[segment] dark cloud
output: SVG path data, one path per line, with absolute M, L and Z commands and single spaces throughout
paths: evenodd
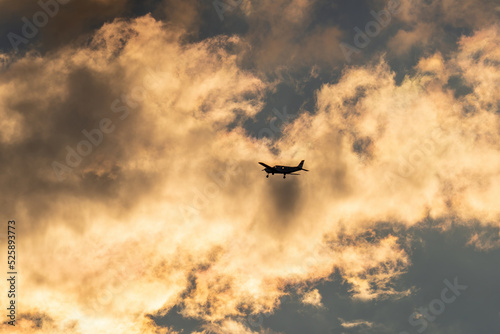
M 92 333 L 104 330 L 148 334 L 181 331 L 225 333 L 381 333 L 416 332 L 407 317 L 440 296 L 446 280 L 469 286 L 426 328 L 432 333 L 490 333 L 499 327 L 496 283 L 500 274 L 493 264 L 498 255 L 498 167 L 499 44 L 498 9 L 489 2 L 401 1 L 401 11 L 348 63 L 338 43 L 354 43 L 355 27 L 364 28 L 386 4 L 385 0 L 335 3 L 319 0 L 242 1 L 220 18 L 212 3 L 199 1 L 73 1 L 63 6 L 19 54 L 11 53 L 7 42 L 2 42 L 0 93 L 0 186 L 5 190 L 0 210 L 18 221 L 23 249 L 20 264 L 24 277 L 19 329 L 44 333 Z M 0 3 L 3 33 L 21 29 L 20 16 L 32 17 L 39 7 L 35 2 Z M 297 176 L 265 176 L 257 162 L 294 165 L 302 159 L 310 172 Z
M 75 41 L 98 28 L 104 23 L 127 14 L 130 8 L 127 0 L 85 1 L 76 0 L 56 2 L 58 1 L 20 1 L 13 3 L 4 1 L 0 3 L 0 17 L 4 25 L 0 31 L 4 37 L 10 32 L 29 39 L 29 44 L 20 44 L 19 49 L 26 50 L 33 46 L 42 51 L 46 51 L 66 45 Z M 40 20 L 40 25 L 34 28 L 39 31 L 32 37 L 25 36 L 22 31 L 24 24 L 23 17 L 33 24 L 35 20 Z M 12 46 L 6 38 L 2 42 L 2 49 L 8 52 L 12 50 Z M 47 12 L 45 21 L 39 18 Z M 46 10 L 38 3 L 47 4 Z
M 401 245 L 408 249 L 411 263 L 408 272 L 400 277 L 395 283 L 399 288 L 413 289 L 409 296 L 370 301 L 358 301 L 351 299 L 349 288 L 343 281 L 340 274 L 333 274 L 330 278 L 315 285 L 322 297 L 322 302 L 325 307 L 319 310 L 311 308 L 301 303 L 295 294 L 283 297 L 279 310 L 264 320 L 263 325 L 267 328 L 291 334 L 307 332 L 313 333 L 399 333 L 404 331 L 416 334 L 421 325 L 412 325 L 407 321 L 411 314 L 422 307 L 428 308 L 433 300 L 441 298 L 441 291 L 448 286 L 442 281 L 447 280 L 453 284 L 456 276 L 459 284 L 468 286 L 452 304 L 446 304 L 444 312 L 436 316 L 434 321 L 427 321 L 428 325 L 424 332 L 441 333 L 450 333 L 459 329 L 461 333 L 481 332 L 494 332 L 500 325 L 498 314 L 500 310 L 500 304 L 494 296 L 495 282 L 500 276 L 500 270 L 491 264 L 499 254 L 498 248 L 488 253 L 467 245 L 468 238 L 476 231 L 498 236 L 499 231 L 497 227 L 486 227 L 474 224 L 470 226 L 456 223 L 454 230 L 441 231 L 442 222 L 428 221 L 410 229 L 396 232 L 393 224 L 383 224 L 374 228 L 377 233 L 395 233 L 399 236 Z

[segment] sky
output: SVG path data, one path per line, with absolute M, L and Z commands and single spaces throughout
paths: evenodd
M 500 111 L 500 4 L 494 0 L 376 0 L 356 1 L 300 0 L 145 0 L 74 0 L 0 1 L 0 210 L 2 214 L 0 302 L 3 310 L 0 333 L 261 334 L 431 333 L 442 334 L 499 333 L 500 327 Z M 16 325 L 9 324 L 6 307 L 10 304 L 7 260 L 9 219 L 16 221 Z M 307 171 L 298 176 L 266 176 L 258 162 L 295 166 L 302 160 Z

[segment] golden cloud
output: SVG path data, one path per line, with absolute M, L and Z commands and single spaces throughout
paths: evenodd
M 422 60 L 399 86 L 384 59 L 365 66 L 346 68 L 338 82 L 318 89 L 316 110 L 305 111 L 285 128 L 281 139 L 274 143 L 252 137 L 241 126 L 242 120 L 255 116 L 263 109 L 263 96 L 274 84 L 239 66 L 239 59 L 231 50 L 245 42 L 236 37 L 221 36 L 190 44 L 183 42 L 180 33 L 147 16 L 132 20 L 116 20 L 101 27 L 87 46 L 67 47 L 41 57 L 29 55 L 11 62 L 0 82 L 1 118 L 6 119 L 0 145 L 12 158 L 0 182 L 12 190 L 3 210 L 16 219 L 19 227 L 21 311 L 17 333 L 174 333 L 174 329 L 158 327 L 148 315 L 164 315 L 177 304 L 183 316 L 204 321 L 204 333 L 251 333 L 256 331 L 236 319 L 252 314 L 274 312 L 289 287 L 303 288 L 329 277 L 337 269 L 351 288 L 352 297 L 363 299 L 398 297 L 409 291 L 395 291 L 390 283 L 404 272 L 410 260 L 394 235 L 388 235 L 369 242 L 360 236 L 382 220 L 411 226 L 425 218 L 449 217 L 498 224 L 500 212 L 497 202 L 500 187 L 499 116 L 497 112 L 500 51 L 497 25 L 461 39 L 460 49 L 447 61 L 438 53 Z M 310 172 L 294 179 L 264 178 L 256 161 L 292 163 L 304 159 Z M 456 97 L 446 78 L 460 74 L 473 93 Z M 303 301 L 317 306 L 322 302 L 315 289 L 307 291 Z M 96 144 L 84 133 L 100 128 L 102 139 L 93 131 Z M 72 150 L 81 155 L 81 162 L 67 158 Z M 68 168 L 54 170 L 54 160 Z M 0 329 L 4 333 L 12 329 L 4 322 Z M 21 180 L 14 189 L 11 179 Z

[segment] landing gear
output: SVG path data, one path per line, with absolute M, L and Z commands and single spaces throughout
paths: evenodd
M 286 174 L 284 174 L 283 178 L 285 179 L 286 178 Z
M 269 174 L 268 175 L 267 173 L 266 178 L 269 178 Z

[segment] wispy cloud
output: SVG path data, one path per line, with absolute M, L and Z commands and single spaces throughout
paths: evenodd
M 22 309 L 16 330 L 20 333 L 156 333 L 175 333 L 174 329 L 162 327 L 151 320 L 151 315 L 162 316 L 177 305 L 182 316 L 202 321 L 202 333 L 270 333 L 235 320 L 243 316 L 274 313 L 290 286 L 302 288 L 302 303 L 321 307 L 322 295 L 307 285 L 327 279 L 336 271 L 348 286 L 350 296 L 362 301 L 397 298 L 408 295 L 410 290 L 398 290 L 392 283 L 403 275 L 412 263 L 397 234 L 365 237 L 377 222 L 386 221 L 409 226 L 428 218 L 452 218 L 465 224 L 470 220 L 498 226 L 500 210 L 497 204 L 500 190 L 499 121 L 500 54 L 498 25 L 473 25 L 475 32 L 459 40 L 458 49 L 448 53 L 432 52 L 422 57 L 399 84 L 385 55 L 363 65 L 344 67 L 338 78 L 315 89 L 316 104 L 285 124 L 279 137 L 271 141 L 249 135 L 240 123 L 259 114 L 277 85 L 268 68 L 280 64 L 291 68 L 343 57 L 340 50 L 319 47 L 327 42 L 338 47 L 339 27 L 315 28 L 298 37 L 297 32 L 312 23 L 312 1 L 278 1 L 266 7 L 262 2 L 242 2 L 241 13 L 250 22 L 280 19 L 270 27 L 268 39 L 262 26 L 254 25 L 245 36 L 221 35 L 187 43 L 185 31 L 194 23 L 179 16 L 176 29 L 148 15 L 133 19 L 116 19 L 97 30 L 88 42 L 70 44 L 42 55 L 5 55 L 0 82 L 0 156 L 4 164 L 0 182 L 8 191 L 1 210 L 19 222 L 22 285 Z M 86 137 L 81 131 L 95 129 L 103 118 L 109 118 L 117 127 L 61 181 L 54 172 L 52 162 L 66 160 L 66 146 L 75 147 Z M 256 161 L 292 163 L 305 159 L 310 173 L 297 179 L 265 179 Z M 405 40 L 395 52 L 401 56 L 431 30 L 427 22 L 406 35 L 398 32 L 392 41 Z M 342 321 L 344 328 L 372 327 L 371 321 Z M 412 4 L 405 2 L 402 20 L 413 21 Z M 469 242 L 485 249 L 492 245 L 478 236 Z M 459 93 L 451 78 L 458 78 L 468 93 Z M 240 54 L 241 49 L 249 51 L 256 67 L 248 68 L 248 54 Z M 1 332 L 11 328 L 2 323 Z

